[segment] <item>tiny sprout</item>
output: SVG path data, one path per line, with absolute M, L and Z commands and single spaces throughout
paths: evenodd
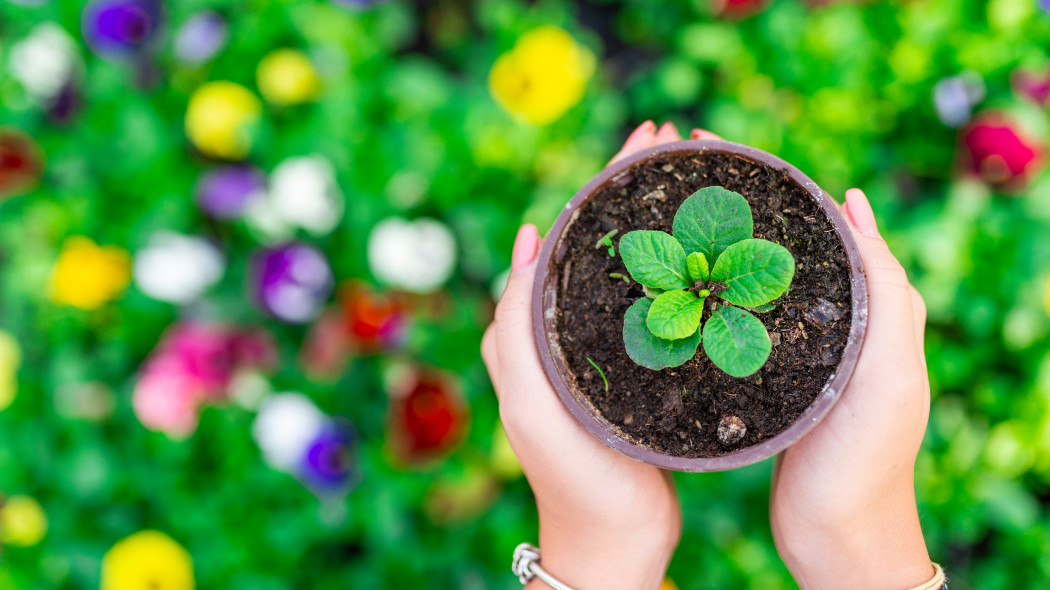
M 621 273 L 610 273 L 609 276 L 611 278 L 620 280 L 626 284 L 630 284 L 631 280 L 628 276 Z
M 683 202 L 673 218 L 673 233 L 643 230 L 627 232 L 619 241 L 620 255 L 631 277 L 643 286 L 645 297 L 636 301 L 626 312 L 623 333 L 627 354 L 638 364 L 654 370 L 680 366 L 694 357 L 702 341 L 704 351 L 716 366 L 733 377 L 746 377 L 755 373 L 768 361 L 772 346 L 765 325 L 747 310 L 763 313 L 772 309 L 772 302 L 788 290 L 795 271 L 795 259 L 785 247 L 769 241 L 753 238 L 753 221 L 750 207 L 745 197 L 721 187 L 708 187 L 698 191 Z M 710 296 L 721 300 L 704 323 L 705 302 Z
M 597 370 L 603 381 L 605 390 L 607 393 L 609 390 L 609 384 L 607 378 L 602 370 L 591 358 L 587 357 L 587 361 Z
M 601 237 L 595 245 L 596 250 L 602 248 L 603 246 L 608 247 L 608 253 L 610 257 L 616 257 L 616 251 L 611 239 L 619 233 L 619 229 L 614 229 Z

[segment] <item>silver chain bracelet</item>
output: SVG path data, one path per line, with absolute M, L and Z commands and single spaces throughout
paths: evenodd
M 572 588 L 554 578 L 539 565 L 540 552 L 538 548 L 527 543 L 522 543 L 515 548 L 513 558 L 512 571 L 523 585 L 538 577 L 550 586 L 556 590 L 573 590 Z

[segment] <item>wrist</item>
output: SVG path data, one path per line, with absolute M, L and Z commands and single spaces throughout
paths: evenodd
M 680 535 L 680 522 L 659 520 L 633 527 L 610 527 L 605 523 L 572 523 L 561 519 L 545 518 L 541 511 L 539 543 L 542 554 L 540 563 L 545 570 L 560 581 L 576 590 L 656 589 L 660 586 Z M 535 579 L 528 586 L 528 590 L 548 588 L 541 580 Z
M 775 531 L 775 540 L 784 561 L 802 590 L 821 590 L 827 588 L 841 588 L 847 579 L 851 588 L 859 590 L 897 590 L 915 587 L 929 580 L 934 574 L 934 568 L 926 548 L 913 495 L 909 493 L 902 498 L 883 498 L 882 507 L 870 505 L 852 515 L 825 522 L 801 524 Z

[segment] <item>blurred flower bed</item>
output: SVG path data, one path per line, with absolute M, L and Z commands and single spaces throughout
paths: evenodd
M 364 0 L 277 2 L 118 0 L 19 0 L 0 5 L 0 589 L 377 588 L 516 588 L 508 566 L 513 546 L 536 536 L 531 496 L 498 425 L 496 403 L 477 351 L 507 269 L 511 241 L 523 221 L 547 228 L 572 193 L 601 168 L 633 126 L 650 118 L 698 127 L 776 153 L 805 171 L 834 196 L 855 185 L 867 189 L 888 238 L 929 304 L 928 360 L 934 391 L 932 419 L 916 474 L 924 526 L 934 558 L 949 567 L 955 589 L 1010 587 L 1050 579 L 1050 180 L 1045 164 L 1050 132 L 1050 5 L 1034 0 L 936 0 L 845 2 L 802 0 L 375 2 Z M 679 588 L 793 588 L 775 552 L 767 523 L 768 463 L 729 473 L 679 477 L 686 513 L 685 534 L 670 573 Z

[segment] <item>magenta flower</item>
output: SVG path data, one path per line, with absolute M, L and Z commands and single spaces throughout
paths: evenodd
M 1012 85 L 1017 93 L 1039 106 L 1045 107 L 1050 106 L 1050 72 L 1039 74 L 1033 72 L 1023 71 L 1017 71 L 1012 77 Z
M 989 112 L 978 116 L 962 131 L 963 163 L 968 171 L 979 176 L 990 185 L 1009 190 L 1021 188 L 1043 165 L 1042 148 L 1033 140 L 1024 136 L 1018 126 L 1000 113 Z
M 275 346 L 269 334 L 262 330 L 237 328 L 229 325 L 198 322 L 186 322 L 172 326 L 165 334 L 144 365 L 134 393 L 133 404 L 136 414 L 145 427 L 178 437 L 187 436 L 195 430 L 201 404 L 225 400 L 235 375 L 242 371 L 270 371 L 276 364 Z

